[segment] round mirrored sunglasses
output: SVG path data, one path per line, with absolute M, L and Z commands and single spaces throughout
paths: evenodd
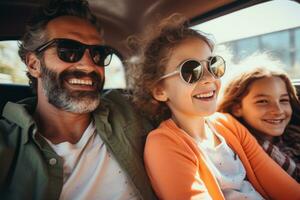
M 213 56 L 211 57 L 210 57 L 206 60 L 202 60 L 200 61 L 193 59 L 186 60 L 181 63 L 177 68 L 177 70 L 162 76 L 158 81 L 172 76 L 178 74 L 180 74 L 181 79 L 185 82 L 189 84 L 192 84 L 197 82 L 198 81 L 202 78 L 205 66 L 203 63 L 205 62 L 208 63 L 208 71 L 216 78 L 220 78 L 224 75 L 226 67 L 225 60 L 220 56 Z

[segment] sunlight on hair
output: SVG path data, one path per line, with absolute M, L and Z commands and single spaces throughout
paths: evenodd
M 266 53 L 255 53 L 242 60 L 236 64 L 232 63 L 228 64 L 227 62 L 227 66 L 225 75 L 221 78 L 222 82 L 222 84 L 220 92 L 220 96 L 222 96 L 225 88 L 231 81 L 237 78 L 242 74 L 246 72 L 255 71 L 259 68 L 264 68 L 268 70 L 280 72 L 284 74 L 288 74 L 284 70 L 286 66 L 279 60 L 273 57 L 272 56 L 272 55 L 265 52 Z M 226 52 L 224 57 L 227 56 L 228 58 L 231 56 L 230 52 Z

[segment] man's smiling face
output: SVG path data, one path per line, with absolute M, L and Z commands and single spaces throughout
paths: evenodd
M 41 61 L 41 74 L 38 80 L 38 86 L 41 87 L 49 102 L 56 107 L 63 110 L 75 113 L 87 113 L 96 109 L 100 102 L 100 91 L 102 90 L 104 83 L 104 67 L 96 65 L 93 61 L 91 57 L 88 49 L 86 49 L 82 57 L 79 61 L 73 63 L 69 63 L 61 60 L 58 56 L 56 47 L 55 45 L 49 48 L 44 51 L 40 61 Z M 77 17 L 69 16 L 61 16 L 49 22 L 46 29 L 49 39 L 49 41 L 56 38 L 63 38 L 70 39 L 81 42 L 81 43 L 91 45 L 98 45 L 102 44 L 102 39 L 100 34 L 95 27 L 88 22 Z

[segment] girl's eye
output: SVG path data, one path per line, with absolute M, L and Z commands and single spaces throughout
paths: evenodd
M 284 99 L 281 99 L 280 102 L 283 103 L 290 103 L 290 99 L 288 98 Z
M 266 100 L 258 100 L 254 103 L 259 104 L 267 104 L 269 102 Z

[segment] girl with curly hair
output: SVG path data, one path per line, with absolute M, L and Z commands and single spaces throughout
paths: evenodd
M 252 135 L 234 118 L 228 114 L 216 113 L 217 98 L 221 84 L 219 78 L 225 73 L 225 62 L 222 57 L 213 54 L 213 44 L 207 36 L 186 26 L 181 16 L 173 15 L 148 31 L 147 40 L 142 40 L 139 61 L 129 73 L 134 79 L 132 86 L 133 94 L 133 99 L 138 109 L 158 122 L 162 121 L 157 129 L 150 132 L 147 138 L 144 153 L 144 160 L 147 171 L 154 189 L 159 198 L 169 200 L 206 199 L 300 199 L 300 185 L 293 179 L 263 151 Z M 151 31 L 156 34 L 150 36 Z

